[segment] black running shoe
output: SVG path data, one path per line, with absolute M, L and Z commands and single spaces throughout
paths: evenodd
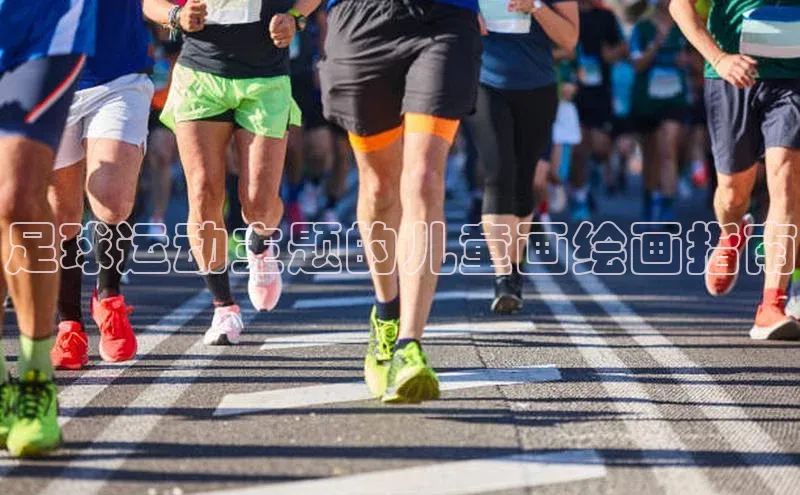
M 494 286 L 495 284 L 495 297 L 491 305 L 491 310 L 497 314 L 511 314 L 517 312 L 522 308 L 523 304 L 522 298 L 518 295 L 517 291 L 518 287 L 514 283 L 513 277 L 510 275 L 495 277 Z

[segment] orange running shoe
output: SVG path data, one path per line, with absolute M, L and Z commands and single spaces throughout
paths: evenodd
M 75 370 L 79 370 L 87 366 L 89 361 L 88 354 L 88 339 L 81 323 L 76 321 L 63 321 L 58 324 L 58 333 L 53 347 L 51 351 L 51 360 L 54 366 L 59 369 Z
M 754 325 L 750 331 L 750 337 L 755 340 L 795 340 L 800 339 L 800 323 L 790 316 L 786 315 L 784 310 L 781 306 L 760 304 L 758 307 Z
M 99 347 L 100 356 L 104 361 L 117 362 L 130 360 L 135 357 L 137 350 L 137 341 L 128 317 L 133 310 L 133 306 L 127 306 L 122 295 L 113 296 L 102 300 L 98 299 L 97 291 L 94 291 L 91 302 L 91 313 L 99 329 L 101 337 Z
M 723 244 L 721 239 L 712 253 L 706 265 L 705 278 L 705 283 L 708 293 L 713 296 L 722 296 L 727 294 L 732 291 L 738 278 L 739 270 L 739 263 L 740 255 L 746 246 L 747 240 L 746 227 L 754 222 L 752 215 L 746 214 L 740 222 L 738 236 L 742 236 L 737 246 L 733 247 Z

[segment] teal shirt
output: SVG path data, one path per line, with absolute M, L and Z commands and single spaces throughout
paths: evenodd
M 658 115 L 668 108 L 687 107 L 689 103 L 688 76 L 686 70 L 678 64 L 678 57 L 685 48 L 687 43 L 677 26 L 673 26 L 666 40 L 657 53 L 650 67 L 636 74 L 633 85 L 632 92 L 633 97 L 631 110 L 634 115 Z M 635 59 L 647 49 L 656 37 L 657 30 L 655 24 L 650 19 L 645 19 L 635 25 L 631 34 L 630 47 L 631 58 Z

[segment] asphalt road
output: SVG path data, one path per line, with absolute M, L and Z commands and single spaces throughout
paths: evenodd
M 425 348 L 442 379 L 443 399 L 417 406 L 384 406 L 368 398 L 361 378 L 370 285 L 362 275 L 286 275 L 286 290 L 276 311 L 254 314 L 247 300 L 244 277 L 234 278 L 248 328 L 239 347 L 205 347 L 200 340 L 211 319 L 208 296 L 199 277 L 190 274 L 136 275 L 124 293 L 136 310 L 131 317 L 140 339 L 138 360 L 119 364 L 100 363 L 95 328 L 90 324 L 92 366 L 83 372 L 58 372 L 66 445 L 51 458 L 21 462 L 0 457 L 0 494 L 174 494 L 207 492 L 276 494 L 491 493 L 593 494 L 800 493 L 800 369 L 797 343 L 752 342 L 747 335 L 759 294 L 759 277 L 743 276 L 733 294 L 719 300 L 706 295 L 699 276 L 560 275 L 562 264 L 536 265 L 526 287 L 524 312 L 502 319 L 488 313 L 491 278 L 471 273 L 441 277 Z M 635 192 L 626 199 L 603 200 L 604 216 L 626 228 L 638 209 Z M 4 346 L 12 361 L 17 349 L 13 313 L 6 318 Z M 699 199 L 683 211 L 685 223 L 707 216 Z M 447 208 L 453 226 L 463 218 L 464 204 L 452 200 Z M 552 259 L 542 251 L 540 261 Z

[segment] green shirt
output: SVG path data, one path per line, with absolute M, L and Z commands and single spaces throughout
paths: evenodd
M 777 5 L 779 0 L 713 0 L 708 20 L 708 29 L 720 49 L 728 53 L 739 54 L 739 43 L 744 13 L 758 7 L 772 5 Z M 788 79 L 800 77 L 800 59 L 776 59 L 758 58 L 758 79 Z M 721 78 L 707 61 L 705 71 L 705 78 Z M 800 0 L 780 0 L 780 6 L 800 6 Z
M 677 26 L 673 26 L 665 41 L 659 49 L 649 67 L 636 74 L 632 90 L 632 114 L 637 115 L 659 115 L 667 109 L 671 108 L 688 106 L 688 84 L 686 70 L 678 64 L 678 57 L 685 48 L 687 43 Z M 631 32 L 630 51 L 632 58 L 636 58 L 646 51 L 656 37 L 657 31 L 655 24 L 649 19 L 644 19 L 636 24 Z

